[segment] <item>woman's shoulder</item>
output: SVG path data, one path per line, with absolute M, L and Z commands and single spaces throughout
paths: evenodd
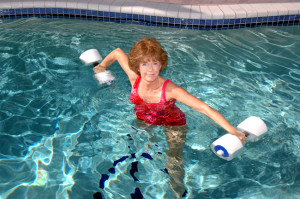
M 186 90 L 184 89 L 180 86 L 173 82 L 174 81 L 169 80 L 169 81 L 166 86 L 165 88 L 166 96 L 167 100 L 176 99 L 177 99 L 178 95 L 179 95 Z
M 165 79 L 165 82 L 167 82 L 166 87 L 166 89 L 169 89 L 182 88 L 179 86 L 171 80 L 167 79 Z

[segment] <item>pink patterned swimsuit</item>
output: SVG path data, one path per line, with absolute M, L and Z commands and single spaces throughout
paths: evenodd
M 135 106 L 134 110 L 136 111 L 136 115 L 138 119 L 142 120 L 146 123 L 149 124 L 169 126 L 182 126 L 186 124 L 186 120 L 185 115 L 175 104 L 176 100 L 175 99 L 168 101 L 167 102 L 165 94 L 165 90 L 167 83 L 171 81 L 170 80 L 166 80 L 163 85 L 162 91 L 161 98 L 159 103 L 146 103 L 138 94 L 138 88 L 141 80 L 141 76 L 138 76 L 132 88 L 130 98 L 131 102 L 136 105 Z

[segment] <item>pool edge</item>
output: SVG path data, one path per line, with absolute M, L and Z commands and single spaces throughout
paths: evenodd
M 0 19 L 27 17 L 31 16 L 52 18 L 62 17 L 67 18 L 84 18 L 93 20 L 117 22 L 120 23 L 131 23 L 145 25 L 150 25 L 168 27 L 175 27 L 193 29 L 224 29 L 248 27 L 264 25 L 294 25 L 299 24 L 300 16 L 300 2 L 268 3 L 239 4 L 201 5 L 185 5 L 166 3 L 160 3 L 144 1 L 124 0 L 117 0 L 112 2 L 108 0 L 104 0 L 99 3 L 98 0 L 91 0 L 89 3 L 75 0 L 64 1 L 62 0 L 35 1 L 31 0 L 25 0 L 21 1 L 15 0 L 13 1 L 0 3 Z

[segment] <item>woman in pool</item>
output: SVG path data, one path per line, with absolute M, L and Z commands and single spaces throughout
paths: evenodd
M 160 72 L 168 65 L 168 57 L 166 51 L 163 50 L 159 42 L 154 38 L 149 38 L 145 37 L 141 40 L 136 42 L 133 46 L 128 55 L 118 47 L 106 56 L 102 63 L 93 68 L 95 73 L 99 73 L 105 71 L 105 68 L 109 66 L 117 60 L 127 75 L 132 86 L 132 89 L 130 97 L 131 102 L 135 104 L 136 117 L 148 124 L 168 126 L 185 126 L 186 122 L 185 115 L 175 104 L 176 100 L 206 115 L 217 123 L 229 133 L 235 135 L 243 142 L 245 142 L 245 135 L 234 128 L 220 113 L 173 82 L 160 76 Z
M 168 57 L 166 51 L 163 50 L 159 42 L 154 38 L 149 38 L 145 37 L 141 40 L 136 42 L 133 46 L 128 55 L 118 47 L 106 56 L 102 63 L 94 67 L 94 73 L 104 72 L 106 68 L 117 60 L 127 75 L 132 86 L 130 98 L 131 102 L 135 104 L 135 108 L 137 120 L 136 124 L 138 128 L 146 130 L 150 138 L 150 142 L 154 139 L 151 133 L 156 124 L 164 126 L 164 131 L 168 145 L 168 149 L 166 149 L 167 162 L 166 166 L 170 179 L 170 186 L 173 191 L 175 198 L 180 198 L 186 194 L 186 190 L 184 182 L 185 171 L 183 164 L 183 148 L 185 145 L 187 129 L 185 114 L 174 104 L 176 100 L 183 103 L 200 112 L 208 116 L 222 127 L 229 133 L 235 135 L 243 142 L 246 140 L 244 134 L 238 131 L 218 112 L 186 91 L 186 90 L 172 82 L 160 76 L 160 72 L 168 65 Z

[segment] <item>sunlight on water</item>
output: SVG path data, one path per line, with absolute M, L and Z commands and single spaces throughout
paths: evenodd
M 92 198 L 95 193 L 99 192 L 106 198 L 127 198 L 141 194 L 145 198 L 174 198 L 173 189 L 181 189 L 180 182 L 184 183 L 187 190 L 186 198 L 299 198 L 300 128 L 299 120 L 300 82 L 299 51 L 300 47 L 299 26 L 289 27 L 266 27 L 247 29 L 220 31 L 195 31 L 87 21 L 44 19 L 31 18 L 3 22 L 0 31 L 0 90 L 0 168 L 1 172 L 0 187 L 0 198 Z M 113 64 L 110 69 L 118 79 L 110 85 L 99 86 L 93 77 L 92 67 L 84 66 L 77 57 L 86 49 L 97 48 L 104 57 L 115 48 L 120 47 L 128 52 L 134 42 L 145 35 L 157 38 L 169 54 L 169 66 L 163 71 L 162 75 L 178 84 L 222 113 L 235 126 L 250 115 L 261 117 L 268 124 L 269 132 L 260 141 L 246 144 L 240 156 L 229 162 L 222 160 L 214 155 L 210 149 L 210 144 L 226 132 L 207 118 L 188 107 L 178 104 L 187 116 L 188 130 L 181 160 L 167 154 L 170 146 L 163 128 L 157 127 L 150 130 L 136 123 L 132 105 L 129 100 L 130 84 L 117 64 Z M 172 184 L 171 175 L 177 183 Z M 182 163 L 185 172 L 180 171 Z

